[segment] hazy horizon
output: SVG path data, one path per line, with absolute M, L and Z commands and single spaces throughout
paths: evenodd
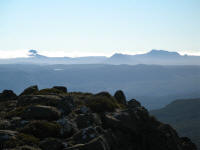
M 144 54 L 149 52 L 152 50 L 157 50 L 160 51 L 157 49 L 151 49 L 151 50 L 143 51 L 138 51 L 134 53 L 129 53 L 117 51 L 114 52 L 109 54 L 97 53 L 77 53 L 75 52 L 69 53 L 62 51 L 48 52 L 50 51 L 41 51 L 41 52 L 37 50 L 38 54 L 41 55 L 49 57 L 70 57 L 74 58 L 78 57 L 101 56 L 110 57 L 115 54 L 118 53 L 127 55 L 131 55 Z M 0 49 L 0 59 L 18 58 L 22 58 L 29 57 L 29 50 L 24 50 L 6 51 L 1 51 Z M 176 52 L 183 56 L 183 55 L 196 56 L 200 56 L 200 53 L 183 53 L 176 51 L 168 51 L 171 52 Z M 167 51 L 169 50 L 165 50 L 163 51 Z

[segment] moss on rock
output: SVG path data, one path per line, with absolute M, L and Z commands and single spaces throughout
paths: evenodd
M 55 88 L 47 88 L 45 89 L 40 90 L 36 93 L 34 94 L 37 95 L 47 95 L 60 94 L 66 94 L 66 92 L 64 92 L 61 90 L 59 90 Z
M 40 120 L 36 121 L 33 121 L 25 126 L 21 131 L 21 132 L 32 135 L 38 138 L 55 137 L 59 137 L 60 133 L 61 126 L 57 123 L 45 121 L 43 120 L 38 121 Z

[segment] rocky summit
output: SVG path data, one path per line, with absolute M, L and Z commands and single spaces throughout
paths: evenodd
M 127 101 L 123 91 L 119 90 L 113 96 L 106 92 L 101 92 L 96 94 L 77 92 L 68 92 L 66 87 L 60 86 L 55 86 L 51 88 L 39 90 L 37 86 L 35 85 L 24 90 L 19 96 L 10 90 L 4 90 L 0 95 L 0 149 L 11 150 L 196 150 L 197 148 L 189 138 L 185 137 L 179 137 L 177 133 L 170 125 L 160 122 L 154 117 L 149 114 L 148 110 L 143 107 L 138 101 L 134 99 Z

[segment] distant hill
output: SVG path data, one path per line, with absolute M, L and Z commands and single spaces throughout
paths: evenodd
M 114 65 L 125 64 L 133 65 L 140 64 L 146 64 L 167 65 L 200 65 L 200 56 L 191 56 L 185 55 L 183 56 L 176 52 L 171 52 L 163 50 L 152 50 L 149 52 L 144 54 L 130 55 L 118 53 L 116 53 L 110 57 L 100 56 L 77 57 L 74 58 L 70 57 L 48 57 L 38 54 L 37 50 L 29 50 L 29 54 L 30 53 L 28 58 L 20 58 L 4 59 L 0 59 L 0 64 L 29 64 L 116 64 Z
M 186 136 L 191 138 L 198 146 L 200 149 L 200 98 L 196 99 L 190 99 L 178 100 L 174 101 L 165 107 L 161 109 L 151 111 L 150 113 L 156 116 L 159 120 L 163 122 L 168 123 L 174 127 L 178 132 L 181 136 Z

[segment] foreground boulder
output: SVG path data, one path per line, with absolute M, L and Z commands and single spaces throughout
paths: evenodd
M 154 117 L 149 115 L 148 110 L 143 107 L 138 101 L 134 99 L 127 101 L 123 92 L 118 90 L 113 97 L 109 92 L 101 92 L 97 94 L 75 92 L 67 93 L 65 87 L 55 87 L 38 91 L 37 87 L 30 87 L 14 100 L 12 96 L 6 101 L 0 101 L 0 149 L 27 150 L 197 150 L 195 144 L 189 139 L 185 137 L 181 138 L 171 126 L 160 122 Z

